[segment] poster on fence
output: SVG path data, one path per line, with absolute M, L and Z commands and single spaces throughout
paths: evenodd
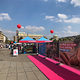
M 59 50 L 58 43 L 52 43 L 54 42 L 50 43 L 47 43 L 46 46 L 46 56 L 52 59 L 58 60 L 59 62 L 59 51 L 58 53 Z
M 80 43 L 76 44 L 75 42 L 68 41 L 70 42 L 66 41 L 64 42 L 60 42 L 59 44 L 59 48 L 60 60 L 61 62 L 70 66 L 75 67 L 75 68 L 80 69 Z

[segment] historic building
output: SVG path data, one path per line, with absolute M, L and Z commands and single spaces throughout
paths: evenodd
M 17 41 L 24 38 L 28 36 L 31 38 L 32 38 L 36 40 L 42 37 L 44 35 L 32 34 L 28 34 L 24 32 L 16 32 L 16 36 L 14 36 L 14 41 L 18 42 Z
M 0 33 L 0 43 L 5 43 L 6 41 L 6 37 L 2 32 L 1 30 Z

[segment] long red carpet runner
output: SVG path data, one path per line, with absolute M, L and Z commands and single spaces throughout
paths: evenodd
M 70 67 L 65 66 L 67 65 L 63 65 L 59 66 L 61 65 L 56 65 L 56 63 L 59 63 L 55 61 L 48 58 L 49 59 L 44 59 L 43 56 L 38 55 L 40 56 L 34 55 L 28 55 L 30 56 L 26 56 L 39 68 L 42 72 L 43 73 L 44 73 L 49 80 L 80 80 L 80 71 L 77 70 Z M 72 70 L 72 71 L 71 72 L 71 70 Z

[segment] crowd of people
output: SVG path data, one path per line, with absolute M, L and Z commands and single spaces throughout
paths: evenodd
M 8 44 L 4 45 L 6 44 L 1 44 L 0 42 L 0 48 L 8 48 Z
M 19 54 L 23 47 L 21 46 L 23 45 L 18 44 L 10 44 L 8 47 L 10 51 L 11 49 L 11 54 L 13 54 L 13 50 L 15 49 L 19 50 L 18 51 Z
M 23 54 L 27 53 L 27 49 L 29 45 L 30 46 L 32 50 L 32 53 L 36 53 L 37 50 L 35 45 L 22 44 L 10 44 L 5 46 L 7 47 L 5 48 L 9 48 L 10 51 L 11 49 L 11 54 L 13 54 L 13 50 L 16 49 L 18 50 L 18 54 Z

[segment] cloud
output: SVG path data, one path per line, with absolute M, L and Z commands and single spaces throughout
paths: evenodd
M 11 20 L 11 18 L 8 13 L 0 13 L 0 21 L 7 20 Z
M 61 32 L 57 32 L 57 35 L 60 37 L 65 37 L 72 36 L 76 36 L 80 34 L 78 32 L 68 31 L 63 31 Z M 56 33 L 56 32 L 55 31 L 55 33 Z
M 21 29 L 24 29 L 24 26 L 21 26 Z
M 48 2 L 48 0 L 43 0 L 44 2 Z
M 53 21 L 58 22 L 71 23 L 80 23 L 80 17 L 76 16 L 78 17 L 74 16 L 71 16 L 71 18 L 65 14 L 59 14 L 61 13 L 57 14 L 58 18 L 56 18 L 54 17 Z
M 65 29 L 61 32 L 54 32 L 60 37 L 74 36 L 79 35 L 79 33 L 78 32 L 74 32 L 70 29 L 72 29 L 72 26 L 67 26 L 63 28 Z
M 25 27 L 27 31 L 32 32 L 37 32 L 44 31 L 46 29 L 42 26 L 38 27 L 36 26 L 32 26 L 30 25 Z
M 73 26 L 66 26 L 65 28 L 64 26 L 64 31 L 62 32 L 71 31 L 72 27 Z
M 75 36 L 80 34 L 78 32 L 74 32 L 70 29 L 72 29 L 72 26 L 67 26 L 65 31 L 64 34 L 68 36 Z
M 68 29 L 71 30 L 72 26 L 67 26 Z
M 80 6 L 80 0 L 71 0 L 71 5 L 72 3 L 75 7 Z
M 45 19 L 48 20 L 53 21 L 54 20 L 54 16 L 45 16 Z
M 58 17 L 61 19 L 67 19 L 68 18 L 67 15 L 63 14 L 58 14 Z
M 22 25 L 22 30 L 23 28 L 22 33 L 24 30 L 24 32 L 37 33 L 42 34 L 40 33 L 44 32 L 45 28 L 42 26 L 36 27 L 38 26 L 34 26 L 28 25 L 30 26 L 26 26 L 25 29 Z M 13 36 L 17 35 L 16 34 L 16 31 L 8 30 L 4 29 L 1 27 L 0 26 L 0 31 L 2 31 L 5 35 L 5 36 L 9 38 L 7 39 L 13 40 Z M 21 30 L 20 29 L 20 31 L 21 31 Z
M 65 23 L 80 23 L 80 18 L 76 17 L 74 18 L 64 20 Z
M 73 16 L 72 15 L 70 19 L 66 14 L 60 14 L 60 13 L 56 15 L 59 17 L 49 16 L 45 16 L 45 20 L 48 20 L 58 22 L 71 23 L 80 23 L 80 17 L 76 17 L 75 15 L 75 17 Z
M 16 31 L 6 30 L 4 30 L 4 34 L 9 38 L 7 39 L 13 40 L 13 36 L 17 35 L 16 34 Z
M 74 32 L 70 30 L 67 30 L 69 31 L 65 31 L 64 34 L 63 32 L 64 36 L 75 36 L 80 34 L 78 32 Z
M 56 0 L 59 2 L 66 2 L 66 0 Z

